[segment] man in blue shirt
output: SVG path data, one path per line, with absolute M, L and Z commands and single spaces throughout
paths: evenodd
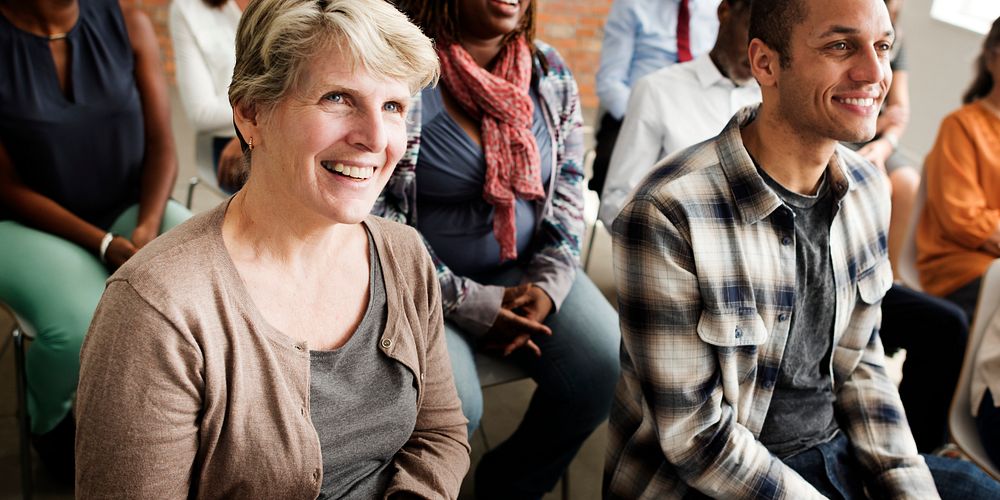
M 716 10 L 721 0 L 614 0 L 605 26 L 600 65 L 596 79 L 598 97 L 603 114 L 596 138 L 596 155 L 590 189 L 602 192 L 609 161 L 626 108 L 631 88 L 640 78 L 660 68 L 704 54 L 711 50 L 716 38 L 719 25 Z M 679 51 L 678 36 L 680 31 L 682 39 Z M 686 32 L 687 42 L 682 41 Z

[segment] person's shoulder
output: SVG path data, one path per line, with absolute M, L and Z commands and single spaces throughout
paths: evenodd
M 724 186 L 726 177 L 718 151 L 718 141 L 722 139 L 717 136 L 671 154 L 657 163 L 641 185 L 637 189 L 633 199 L 650 201 L 658 205 L 681 204 L 725 191 Z
M 414 227 L 371 214 L 365 220 L 375 239 L 381 241 L 384 247 L 396 256 L 410 259 L 421 258 L 427 253 L 421 235 Z
M 544 62 L 545 68 L 548 75 L 570 75 L 570 70 L 564 60 L 556 48 L 541 40 L 535 38 L 534 44 L 539 55 Z
M 220 252 L 226 252 L 221 239 L 221 219 L 224 215 L 226 201 L 220 207 L 198 214 L 156 238 L 132 257 L 112 275 L 109 281 L 126 281 L 149 301 L 155 296 L 163 298 L 177 294 L 193 295 L 212 288 L 213 280 L 209 277 L 217 270 L 221 256 Z

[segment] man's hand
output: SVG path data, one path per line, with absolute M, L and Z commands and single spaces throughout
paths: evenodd
M 522 347 L 529 349 L 537 356 L 541 355 L 540 349 L 530 338 L 535 335 L 552 335 L 551 329 L 541 323 L 551 310 L 553 305 L 545 292 L 530 284 L 506 288 L 501 308 L 493 324 L 484 337 L 484 349 L 498 351 L 505 356 Z
M 114 236 L 105 253 L 105 262 L 108 268 L 112 271 L 116 270 L 137 252 L 136 246 L 129 240 L 121 236 Z
M 239 190 L 246 181 L 246 173 L 243 161 L 243 155 L 238 138 L 233 138 L 223 149 L 220 154 L 218 169 L 217 174 L 217 179 L 220 187 L 227 192 L 233 192 Z

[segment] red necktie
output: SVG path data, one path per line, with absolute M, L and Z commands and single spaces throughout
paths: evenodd
M 689 24 L 690 16 L 688 0 L 680 0 L 680 4 L 678 10 L 676 39 L 678 62 L 683 62 L 690 61 L 692 57 L 690 46 Z

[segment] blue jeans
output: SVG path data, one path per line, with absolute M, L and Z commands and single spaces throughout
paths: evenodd
M 830 441 L 783 460 L 783 462 L 797 472 L 823 495 L 830 499 L 861 500 L 868 498 L 864 491 L 865 472 L 855 458 L 848 437 L 842 432 Z M 932 475 L 939 494 L 943 500 L 965 500 L 995 498 L 1000 498 L 1000 485 L 979 468 L 970 462 L 931 455 L 923 455 Z M 888 498 L 884 492 L 872 492 L 871 498 Z
M 578 271 L 572 289 L 558 312 L 550 315 L 544 323 L 553 331 L 552 337 L 534 337 L 542 353 L 540 359 L 522 349 L 510 355 L 510 361 L 522 367 L 538 385 L 523 419 L 513 435 L 484 456 L 476 470 L 476 493 L 478 498 L 539 498 L 554 487 L 582 444 L 597 426 L 607 418 L 619 372 L 619 354 L 620 338 L 617 314 L 596 287 L 582 271 Z M 457 389 L 471 434 L 478 426 L 483 410 L 482 394 L 474 360 L 472 342 L 453 323 L 445 322 L 445 335 Z M 518 268 L 511 268 L 480 282 L 506 286 L 519 285 L 522 273 Z

